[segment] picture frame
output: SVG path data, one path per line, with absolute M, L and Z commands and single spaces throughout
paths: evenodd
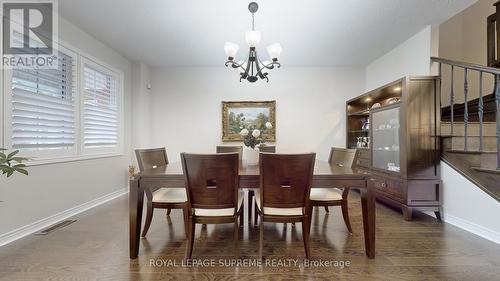
M 259 139 L 269 142 L 276 142 L 276 101 L 222 101 L 222 142 L 233 141 L 243 141 L 243 137 L 239 133 L 243 125 L 252 126 L 257 129 L 260 129 L 263 133 L 265 126 L 264 128 L 266 122 L 270 122 L 274 126 L 270 129 L 266 130 Z

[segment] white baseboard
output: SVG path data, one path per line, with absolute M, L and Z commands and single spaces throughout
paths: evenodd
M 4 234 L 0 234 L 0 246 L 2 246 L 24 237 L 31 234 L 41 230 L 61 221 L 71 217 L 95 207 L 110 201 L 124 195 L 128 193 L 128 188 L 123 188 L 98 198 L 53 215 L 30 224 L 19 228 Z
M 484 227 L 465 220 L 455 216 L 444 213 L 444 221 L 457 227 L 467 231 L 498 244 L 500 244 L 500 233 Z

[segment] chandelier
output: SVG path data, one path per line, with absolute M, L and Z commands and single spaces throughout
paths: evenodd
M 279 68 L 281 66 L 278 61 L 282 48 L 278 42 L 267 47 L 267 50 L 271 61 L 261 61 L 257 54 L 256 47 L 261 38 L 261 32 L 255 30 L 254 16 L 258 9 L 258 5 L 255 1 L 248 4 L 248 9 L 252 15 L 252 30 L 246 32 L 245 37 L 246 41 L 249 46 L 249 53 L 246 61 L 234 61 L 236 55 L 239 49 L 237 44 L 230 42 L 226 42 L 224 48 L 225 52 L 229 59 L 225 63 L 226 67 L 231 66 L 232 68 L 244 70 L 240 74 L 240 82 L 244 79 L 252 83 L 257 81 L 260 78 L 269 82 L 267 69 L 268 70 L 274 69 L 275 67 Z

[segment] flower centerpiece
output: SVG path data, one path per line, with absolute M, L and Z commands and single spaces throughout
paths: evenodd
M 266 122 L 264 126 L 265 127 L 262 131 L 258 129 L 253 126 L 243 127 L 239 134 L 243 137 L 243 141 L 245 146 L 244 153 L 244 157 L 249 165 L 257 165 L 258 163 L 259 153 L 258 146 L 265 145 L 265 135 L 266 131 L 274 128 L 270 122 Z

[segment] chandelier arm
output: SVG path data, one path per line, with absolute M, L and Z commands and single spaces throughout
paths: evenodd
M 244 72 L 242 76 L 245 80 L 247 76 L 248 77 L 250 67 L 251 69 L 250 53 L 249 54 L 249 58 L 248 56 L 246 68 L 244 68 Z
M 256 51 L 254 51 L 255 60 L 255 64 L 257 72 L 256 71 L 255 76 L 259 76 L 261 79 L 265 79 L 266 78 L 263 74 L 262 72 L 263 68 L 260 67 L 261 62 Z
M 265 77 L 267 84 L 269 82 L 268 73 L 265 73 L 264 77 Z
M 263 68 L 270 69 L 274 69 L 275 64 L 277 68 L 280 68 L 281 64 L 280 63 L 276 61 L 271 61 L 269 64 L 265 65 L 259 58 L 259 61 L 262 65 Z
M 265 67 L 265 69 L 273 69 L 274 65 L 275 66 L 278 68 L 282 67 L 280 66 L 282 65 L 278 62 L 271 62 L 271 63 L 267 65 L 263 65 L 264 68 L 263 68 L 262 67 L 258 74 L 262 72 L 262 71 Z
M 238 63 L 231 60 L 229 60 L 225 62 L 225 66 L 227 67 L 231 64 L 232 67 L 237 68 L 239 67 L 243 69 L 244 71 L 245 69 L 242 64 L 238 64 Z

